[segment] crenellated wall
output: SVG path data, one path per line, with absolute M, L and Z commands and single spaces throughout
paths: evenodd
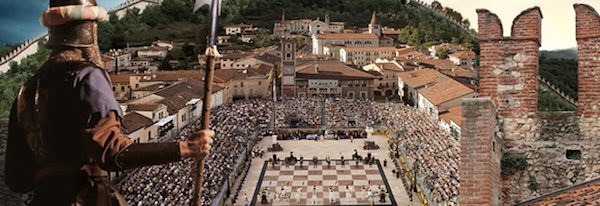
M 511 118 L 523 118 L 529 116 L 537 111 L 537 84 L 538 62 L 538 55 L 541 39 L 541 24 L 542 14 L 538 7 L 534 7 L 523 12 L 513 20 L 512 35 L 509 37 L 502 37 L 503 32 L 502 25 L 499 18 L 494 14 L 486 10 L 477 10 L 479 27 L 479 37 L 481 53 L 480 62 L 480 86 L 477 92 L 482 96 L 487 96 L 491 97 L 498 109 L 499 116 Z
M 29 56 L 38 52 L 40 47 L 41 47 L 40 43 L 47 40 L 47 35 L 45 34 L 37 38 L 25 41 L 24 43 L 20 45 L 12 51 L 7 55 L 3 57 L 0 57 L 0 74 L 5 73 L 10 69 L 10 64 L 13 62 L 20 63 L 21 60 Z
M 526 158 L 527 166 L 523 171 L 508 173 L 501 173 L 502 185 L 501 205 L 510 205 L 578 183 L 594 178 L 600 177 L 600 143 L 597 139 L 600 135 L 600 16 L 591 6 L 575 3 L 579 64 L 578 79 L 579 89 L 577 107 L 577 112 L 537 112 L 538 66 L 538 55 L 541 39 L 541 26 L 542 14 L 538 7 L 527 9 L 514 19 L 510 37 L 503 37 L 502 24 L 496 15 L 485 9 L 477 10 L 481 51 L 480 84 L 478 91 L 481 97 L 489 97 L 488 101 L 494 105 L 497 112 L 494 120 L 484 120 L 463 114 L 463 122 L 478 121 L 497 122 L 497 132 L 491 136 L 499 139 L 502 150 L 502 155 Z M 479 151 L 474 155 L 462 155 L 460 171 L 467 171 L 474 168 L 465 163 L 493 151 Z M 483 131 L 486 127 L 468 127 L 463 127 L 463 134 Z M 473 144 L 473 138 L 467 138 L 463 135 L 461 145 Z M 482 182 L 491 182 L 496 174 L 485 174 Z M 464 182 L 469 180 L 468 173 L 461 173 L 461 190 Z M 461 191 L 459 199 L 473 194 Z M 486 201 L 493 202 L 493 197 L 480 196 L 475 198 L 488 197 Z M 461 152 L 474 152 L 464 146 Z M 479 184 L 472 187 L 485 187 L 490 184 Z M 496 161 L 494 157 L 487 161 Z

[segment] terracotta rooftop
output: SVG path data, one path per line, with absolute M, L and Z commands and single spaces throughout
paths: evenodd
M 234 79 L 244 79 L 251 76 L 266 76 L 273 71 L 274 67 L 270 65 L 262 64 L 258 64 L 252 66 L 245 69 L 220 69 L 215 71 L 215 77 L 216 81 L 220 83 L 224 83 L 230 81 Z
M 316 37 L 319 39 L 378 39 L 378 38 L 375 34 L 365 33 L 349 33 L 343 34 L 321 34 Z
M 400 72 L 404 72 L 404 69 L 402 67 L 398 67 L 398 65 L 394 63 L 388 62 L 390 63 L 374 63 L 381 69 L 391 71 Z
M 389 28 L 383 28 L 382 33 L 386 35 L 397 35 L 401 33 L 400 30 L 397 30 Z
M 134 75 L 134 73 L 120 73 L 118 74 L 110 74 L 110 78 L 112 83 L 115 84 L 129 84 L 130 76 Z
M 165 98 L 158 102 L 167 106 L 168 114 L 172 114 L 185 107 L 187 103 L 191 100 L 195 98 L 202 98 L 204 93 L 203 89 L 205 84 L 201 81 L 191 79 L 185 81 L 168 87 L 154 94 L 158 96 Z M 213 84 L 213 93 L 222 90 L 223 88 Z
M 144 91 L 148 92 L 157 91 L 164 88 L 168 86 L 168 84 L 156 83 L 158 84 L 153 84 L 148 86 L 142 87 L 133 90 L 136 91 Z
M 244 58 L 253 55 L 250 53 L 245 53 L 238 52 L 234 53 L 230 53 L 224 54 L 218 59 L 227 60 L 236 60 Z
M 460 51 L 462 52 L 458 52 L 448 55 L 461 59 L 475 59 L 476 57 L 476 56 L 475 52 L 471 51 Z
M 160 105 L 161 104 L 154 103 L 150 103 L 148 104 L 133 104 L 127 105 L 127 112 L 138 111 L 155 111 Z
M 234 79 L 239 73 L 237 69 L 218 69 L 220 70 L 215 70 L 215 79 L 219 79 L 218 80 L 217 82 L 222 83 L 228 82 Z
M 347 52 L 374 52 L 391 51 L 396 51 L 396 48 L 394 47 L 364 47 L 360 48 L 342 48 Z
M 140 81 L 143 82 L 154 82 L 158 81 L 171 82 L 180 81 L 186 79 L 190 79 L 203 80 L 204 78 L 204 72 L 200 70 L 178 70 L 176 71 L 160 71 L 149 73 L 137 74 L 134 76 L 139 76 L 141 77 Z
M 281 58 L 274 55 L 272 55 L 267 53 L 263 53 L 261 54 L 257 54 L 249 56 L 243 59 L 255 58 L 258 60 L 275 65 L 279 64 L 281 60 Z
M 462 127 L 462 105 L 459 104 L 459 105 L 452 107 L 444 111 L 440 112 L 439 116 L 441 119 L 449 124 L 450 124 L 451 121 L 458 125 L 460 127 Z
M 321 78 L 346 79 L 375 79 L 376 77 L 364 71 L 357 69 L 351 67 L 338 61 L 320 61 L 300 66 L 296 68 L 297 76 L 298 78 L 317 79 Z
M 132 112 L 127 114 L 123 117 L 122 124 L 122 128 L 124 133 L 126 134 L 130 134 L 142 128 L 144 128 L 152 125 L 153 121 L 149 118 L 135 112 Z
M 462 97 L 466 95 L 474 93 L 474 90 L 453 79 L 446 76 L 438 73 L 439 75 L 435 80 L 422 86 L 422 88 L 417 87 L 418 92 L 431 102 L 432 104 L 437 106 L 449 101 Z
M 430 69 L 423 69 L 419 70 L 415 70 L 415 71 L 399 73 L 398 75 L 402 81 L 403 82 L 413 88 L 417 88 L 425 85 L 434 81 L 438 78 L 442 78 L 443 75 L 437 71 Z
M 193 93 L 190 91 L 178 91 L 178 93 L 175 93 L 171 96 L 170 97 L 160 101 L 159 103 L 166 105 L 169 114 L 173 114 L 177 112 L 181 109 L 187 106 L 187 102 L 195 98 L 201 98 L 199 93 Z
M 439 70 L 441 72 L 448 75 L 449 76 L 461 77 L 472 78 L 473 76 L 473 71 L 462 68 L 456 65 L 451 61 L 446 59 L 425 59 L 423 60 L 417 60 L 421 63 L 420 64 L 428 68 Z
M 600 200 L 600 178 L 585 182 L 563 189 L 547 194 L 516 204 L 518 206 L 532 206 L 561 205 L 598 205 Z

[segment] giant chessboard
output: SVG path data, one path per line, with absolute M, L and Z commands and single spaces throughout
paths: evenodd
M 325 160 L 320 160 L 318 164 L 314 165 L 312 161 L 304 161 L 301 167 L 299 162 L 294 165 L 287 166 L 280 164 L 273 165 L 269 159 L 264 164 L 252 201 L 251 205 L 370 205 L 396 205 L 395 201 L 386 178 L 378 160 L 371 165 L 360 162 L 358 164 L 354 161 L 346 161 L 344 165 L 340 160 L 332 160 L 329 166 Z M 267 198 L 267 204 L 262 204 L 262 197 L 263 193 Z M 380 194 L 385 194 L 385 202 L 380 202 Z M 370 192 L 373 198 L 367 197 Z

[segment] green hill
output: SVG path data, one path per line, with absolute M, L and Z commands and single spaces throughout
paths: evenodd
M 423 10 L 412 4 L 402 5 L 396 0 L 237 0 L 225 0 L 223 7 L 221 19 L 221 25 L 233 23 L 250 23 L 265 29 L 272 29 L 274 22 L 280 20 L 282 11 L 285 10 L 287 20 L 304 18 L 315 19 L 319 17 L 323 18 L 327 13 L 333 21 L 344 21 L 349 26 L 366 27 L 374 10 L 377 12 L 378 19 L 383 26 L 402 29 L 401 40 L 405 43 L 423 48 L 429 45 L 444 42 L 450 42 L 462 44 L 468 47 L 476 47 L 477 43 L 467 34 L 458 28 L 451 26 L 449 21 L 430 12 Z M 186 52 L 180 52 L 184 56 L 173 56 L 169 58 L 178 59 L 184 62 L 194 61 L 199 51 L 203 51 L 207 32 L 207 14 L 209 9 L 205 6 L 196 12 L 192 12 L 194 0 L 164 0 L 160 6 L 150 6 L 141 13 L 137 10 L 130 10 L 121 20 L 112 15 L 109 22 L 104 22 L 99 25 L 99 43 L 102 51 L 107 51 L 113 48 L 123 48 L 127 46 L 147 45 L 156 40 L 172 40 L 183 44 Z M 27 58 L 20 64 L 11 65 L 12 69 L 7 74 L 0 74 L 0 119 L 8 117 L 9 110 L 19 88 L 47 58 L 49 54 L 48 50 L 43 50 L 37 54 Z M 450 8 L 444 8 L 440 4 L 436 4 L 439 10 L 448 14 L 458 21 L 469 24 L 461 15 Z M 0 53 L 10 49 L 12 45 L 7 45 L 0 48 Z M 185 49 L 189 45 L 195 45 L 195 49 Z
M 577 77 L 578 64 L 577 59 L 577 51 L 574 49 L 566 49 L 568 50 L 540 51 L 539 66 L 539 73 L 542 77 L 550 82 L 575 100 L 577 100 L 577 92 L 578 88 Z M 572 111 L 576 109 L 575 107 L 566 104 L 553 94 L 550 93 L 540 92 L 539 99 L 539 110 L 546 111 Z
M 281 20 L 281 14 L 285 10 L 286 19 L 312 19 L 323 18 L 328 14 L 332 21 L 341 21 L 346 22 L 348 26 L 366 27 L 373 12 L 377 12 L 378 19 L 383 26 L 402 29 L 401 41 L 410 45 L 423 47 L 433 44 L 444 42 L 451 42 L 465 45 L 470 48 L 476 47 L 476 42 L 468 35 L 460 29 L 450 25 L 449 21 L 430 12 L 425 11 L 413 4 L 404 5 L 395 0 L 305 0 L 301 1 L 293 0 L 225 0 L 222 7 L 221 24 L 225 25 L 231 23 L 248 23 L 253 24 L 263 29 L 272 29 L 275 22 Z M 100 46 L 105 51 L 111 48 L 122 48 L 127 46 L 148 44 L 155 40 L 192 41 L 201 47 L 204 46 L 208 8 L 204 7 L 195 13 L 191 11 L 193 0 L 164 0 L 160 6 L 150 6 L 141 14 L 136 10 L 130 10 L 125 17 L 119 20 L 114 15 L 109 22 L 100 25 Z M 469 24 L 460 14 L 450 8 L 444 8 L 438 2 L 439 10 L 448 14 L 458 21 Z

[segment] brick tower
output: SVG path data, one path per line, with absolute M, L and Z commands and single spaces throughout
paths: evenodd
M 282 79 L 281 83 L 282 95 L 283 98 L 291 98 L 296 96 L 296 89 L 295 80 L 296 74 L 295 70 L 296 66 L 296 44 L 295 39 L 286 37 L 282 37 L 281 44 L 281 57 Z

